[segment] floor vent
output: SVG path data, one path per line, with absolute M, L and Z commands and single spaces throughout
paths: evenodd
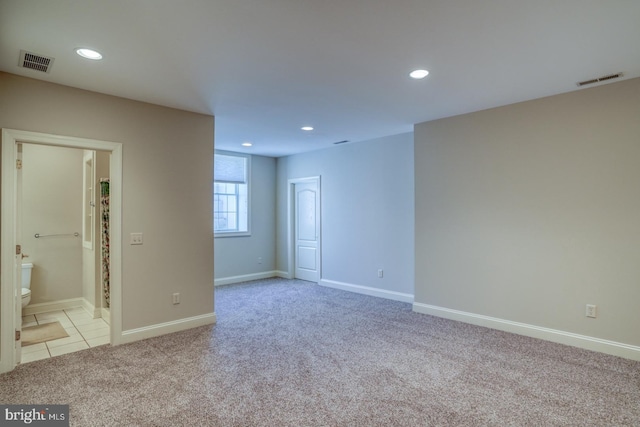
M 349 142 L 348 140 L 343 140 L 341 141 L 336 142 L 332 143 L 335 145 L 342 144 Z
M 54 58 L 44 56 L 22 50 L 21 49 L 20 54 L 19 67 L 26 68 L 42 72 L 49 73 L 54 62 Z
M 584 81 L 580 82 L 577 83 L 578 86 L 583 86 L 601 82 L 622 77 L 624 73 L 615 73 L 617 74 L 613 74 L 597 78 Z

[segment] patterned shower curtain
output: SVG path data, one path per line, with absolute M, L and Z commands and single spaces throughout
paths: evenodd
M 107 307 L 110 307 L 110 263 L 109 240 L 109 178 L 100 178 L 101 194 L 101 218 L 102 242 L 101 246 L 102 260 L 102 274 L 103 290 Z

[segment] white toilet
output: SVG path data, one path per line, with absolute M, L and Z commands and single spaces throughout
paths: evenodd
M 21 288 L 22 294 L 22 305 L 23 309 L 27 304 L 28 305 L 31 299 L 31 292 L 30 288 L 31 282 L 31 272 L 33 267 L 33 263 L 23 263 L 22 266 L 22 284 L 21 282 L 22 290 Z

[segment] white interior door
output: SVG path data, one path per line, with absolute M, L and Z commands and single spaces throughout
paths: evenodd
M 295 270 L 294 277 L 304 280 L 315 282 L 319 281 L 320 263 L 320 197 L 318 181 L 313 180 L 308 182 L 302 182 L 294 183 L 294 201 L 295 205 L 294 218 L 294 260 Z
M 7 372 L 11 370 L 19 363 L 21 355 L 21 342 L 19 335 L 21 331 L 21 275 L 22 253 L 20 245 L 20 224 L 18 220 L 19 196 L 18 183 L 21 161 L 18 150 L 19 146 L 4 128 L 2 132 L 1 183 L 1 243 L 2 251 L 0 273 L 1 278 L 0 283 L 0 372 Z

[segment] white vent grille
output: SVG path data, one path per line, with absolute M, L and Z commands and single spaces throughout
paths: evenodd
M 26 68 L 42 72 L 49 73 L 54 62 L 54 58 L 44 56 L 22 50 L 21 49 L 20 54 L 19 67 Z
M 613 79 L 616 79 L 621 77 L 624 75 L 621 73 L 615 73 L 617 74 L 613 74 L 601 77 L 588 80 L 580 82 L 577 83 L 578 86 L 583 86 L 597 83 Z

